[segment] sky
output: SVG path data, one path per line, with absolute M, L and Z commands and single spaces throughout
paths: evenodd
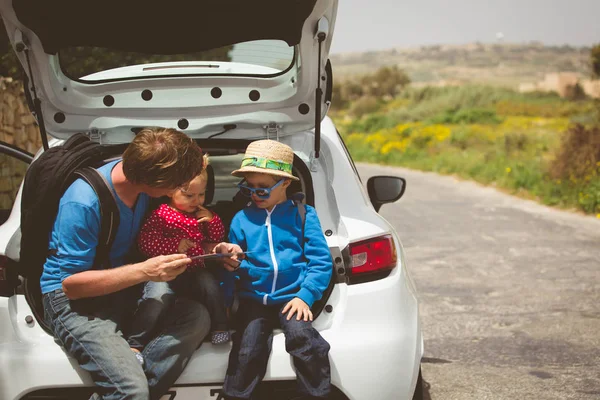
M 551 45 L 564 45 L 587 46 L 600 42 L 600 0 L 408 0 L 339 0 L 337 16 L 331 53 L 337 53 L 441 44 L 461 44 L 475 42 L 491 43 L 497 41 L 498 32 L 502 34 L 504 42 L 521 43 L 536 41 Z

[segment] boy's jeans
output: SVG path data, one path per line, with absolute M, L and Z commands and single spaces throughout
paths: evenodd
M 141 366 L 121 333 L 121 323 L 127 320 L 133 309 L 128 304 L 136 305 L 127 290 L 100 297 L 76 300 L 69 300 L 61 289 L 43 295 L 45 317 L 56 337 L 70 355 L 74 357 L 82 368 L 89 372 L 98 388 L 98 392 L 104 400 L 128 399 L 143 400 L 160 398 L 178 378 L 194 351 L 198 348 L 209 329 L 209 317 L 206 308 L 199 303 L 184 299 L 178 299 L 162 321 L 156 335 L 144 350 L 145 366 Z
M 297 376 L 299 392 L 304 395 L 325 398 L 330 392 L 330 365 L 328 354 L 330 347 L 317 330 L 313 328 L 311 322 L 297 321 L 295 314 L 288 322 L 286 314 L 281 314 L 284 305 L 267 306 L 248 300 L 243 300 L 237 312 L 238 323 L 233 339 L 233 344 L 223 390 L 226 398 L 237 399 L 249 399 L 257 385 L 264 377 L 272 346 L 273 328 L 280 326 L 284 330 L 286 350 L 292 356 Z
M 154 335 L 157 326 L 165 314 L 166 310 L 170 308 L 176 298 L 185 297 L 201 302 L 207 307 L 211 321 L 211 331 L 228 331 L 228 321 L 222 292 L 218 281 L 208 268 L 197 268 L 183 273 L 174 280 L 169 282 L 147 282 L 144 287 L 144 292 L 140 300 L 128 333 L 128 341 L 131 347 L 142 350 Z

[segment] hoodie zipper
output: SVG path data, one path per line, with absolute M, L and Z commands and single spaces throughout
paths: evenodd
M 275 209 L 275 205 L 270 212 L 266 209 L 267 213 L 266 224 L 268 236 L 270 252 L 271 257 L 274 268 L 274 274 L 272 286 L 271 294 L 275 291 L 277 278 L 278 274 L 278 266 L 275 254 L 273 242 L 271 222 L 271 214 Z M 263 304 L 267 306 L 267 296 L 270 294 L 265 294 L 263 298 Z

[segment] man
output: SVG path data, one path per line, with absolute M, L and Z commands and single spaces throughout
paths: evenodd
M 140 284 L 150 281 L 170 281 L 183 272 L 191 261 L 184 253 L 155 257 L 139 263 L 126 264 L 125 258 L 134 243 L 149 203 L 149 198 L 167 195 L 197 176 L 202 171 L 202 151 L 187 135 L 172 129 L 157 128 L 140 130 L 119 161 L 112 161 L 98 169 L 113 190 L 120 213 L 120 222 L 114 243 L 109 254 L 110 266 L 103 269 L 93 268 L 100 227 L 100 210 L 98 196 L 84 180 L 78 179 L 64 192 L 50 237 L 50 254 L 46 261 L 41 279 L 45 317 L 57 338 L 64 347 L 92 377 L 103 399 L 159 399 L 175 381 L 209 330 L 210 322 L 207 310 L 200 304 L 184 298 L 178 299 L 166 315 L 154 337 L 144 350 L 144 365 L 142 366 L 123 337 L 124 323 L 134 310 Z M 229 245 L 213 245 L 208 250 L 228 251 Z

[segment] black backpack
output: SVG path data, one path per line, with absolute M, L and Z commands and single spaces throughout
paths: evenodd
M 55 249 L 49 249 L 49 236 L 57 214 L 60 200 L 66 189 L 78 178 L 84 178 L 95 191 L 99 197 L 101 212 L 101 228 L 94 266 L 100 266 L 108 262 L 108 255 L 119 224 L 119 212 L 114 195 L 104 178 L 95 168 L 101 166 L 110 155 L 108 148 L 90 140 L 86 135 L 79 133 L 69 138 L 63 145 L 50 148 L 40 155 L 28 168 L 24 180 L 21 202 L 21 241 L 19 267 L 19 274 L 27 280 L 26 293 L 29 300 L 33 300 L 35 304 L 40 305 L 41 294 L 39 287 L 39 281 L 47 256 Z

